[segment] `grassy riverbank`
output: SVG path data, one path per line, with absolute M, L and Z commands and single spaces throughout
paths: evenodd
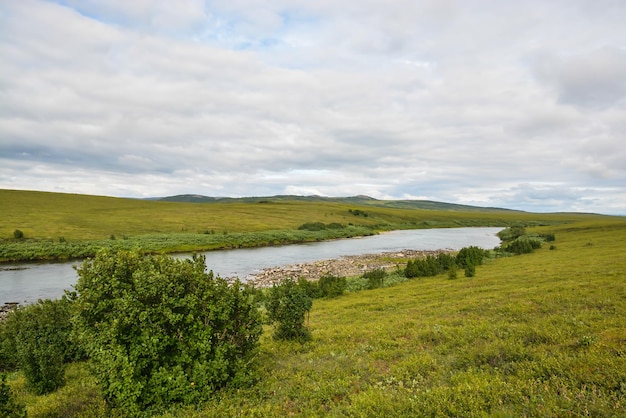
M 364 417 L 449 416 L 626 416 L 626 258 L 622 257 L 626 243 L 626 218 L 596 218 L 586 221 L 528 229 L 532 232 L 555 234 L 556 240 L 531 254 L 490 260 L 477 268 L 476 277 L 451 280 L 445 275 L 410 280 L 388 288 L 355 292 L 330 300 L 315 300 L 308 323 L 314 339 L 305 344 L 273 341 L 269 328 L 263 335 L 258 363 L 261 378 L 249 388 L 219 392 L 211 402 L 191 408 L 169 410 L 166 417 L 360 416 Z M 87 408 L 93 416 L 105 416 L 104 403 L 85 362 L 69 365 L 66 386 L 48 396 L 29 395 L 20 373 L 11 374 L 8 381 L 22 403 L 27 403 L 29 416 L 69 416 Z
M 359 200 L 351 201 L 316 198 L 266 198 L 217 201 L 209 203 L 189 203 L 113 198 L 109 197 L 10 190 L 0 190 L 0 261 L 55 260 L 92 256 L 97 248 L 139 248 L 147 252 L 179 252 L 272 245 L 340 238 L 369 234 L 384 230 L 474 226 L 551 225 L 588 219 L 604 218 L 597 215 L 569 214 L 539 214 L 505 210 L 469 208 L 440 204 L 442 209 L 426 209 L 404 208 L 408 203 L 387 201 Z M 315 231 L 298 229 L 308 223 L 322 223 L 334 227 Z M 436 203 L 427 207 L 437 208 Z

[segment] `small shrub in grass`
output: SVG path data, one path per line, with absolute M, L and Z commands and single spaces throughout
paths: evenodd
M 16 310 L 9 315 L 3 326 L 3 336 L 2 347 L 7 365 L 16 364 L 22 371 L 25 377 L 29 388 L 36 394 L 50 393 L 63 385 L 64 365 L 67 361 L 80 357 L 79 350 L 70 340 L 72 311 L 70 301 L 64 297 L 58 300 L 41 300 L 37 303 Z
M 475 266 L 484 264 L 482 263 L 488 252 L 476 246 L 471 246 L 462 248 L 457 254 L 456 259 L 456 263 L 460 268 L 465 268 L 469 265 Z
M 279 339 L 305 341 L 310 339 L 310 332 L 305 325 L 305 316 L 310 310 L 312 306 L 312 298 L 308 296 L 305 290 L 292 279 L 288 278 L 278 285 L 274 285 L 270 290 L 266 300 L 266 306 L 269 322 L 275 325 L 274 339 Z
M 340 296 L 343 294 L 346 288 L 347 281 L 345 277 L 341 277 L 332 275 L 324 275 L 318 280 L 318 284 L 322 297 L 328 298 L 332 298 Z
M 476 268 L 475 265 L 471 264 L 466 264 L 464 271 L 465 273 L 465 277 L 474 277 L 476 272 Z
M 377 268 L 367 272 L 362 275 L 362 277 L 368 280 L 368 289 L 374 289 L 378 288 L 383 287 L 385 277 L 387 276 L 386 270 L 382 268 Z
M 458 267 L 457 268 L 456 264 L 452 264 L 448 270 L 448 279 L 452 279 L 451 280 L 457 279 L 457 275 Z
M 20 239 L 24 238 L 24 234 L 22 230 L 16 229 L 13 234 L 15 239 Z
M 6 377 L 4 374 L 0 374 L 0 417 L 15 418 L 24 418 L 27 416 L 25 406 L 17 401 L 10 387 L 6 382 Z

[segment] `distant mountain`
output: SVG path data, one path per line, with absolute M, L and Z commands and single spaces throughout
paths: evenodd
M 243 197 L 239 198 L 225 197 L 215 197 L 193 194 L 184 194 L 166 197 L 158 198 L 153 199 L 156 200 L 174 202 L 197 203 L 220 203 L 231 202 L 254 203 L 265 203 L 285 201 L 322 201 L 381 207 L 407 209 L 416 209 L 446 211 L 479 212 L 492 211 L 508 211 L 515 212 L 515 210 L 493 207 L 483 207 L 424 200 L 380 200 L 364 195 L 360 195 L 348 197 L 326 197 L 314 195 L 305 196 L 295 195 L 279 195 L 263 197 Z

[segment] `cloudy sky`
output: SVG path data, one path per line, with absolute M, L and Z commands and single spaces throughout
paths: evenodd
M 214 196 L 263 196 L 279 194 L 346 196 L 362 194 L 383 199 L 421 199 L 538 211 L 582 211 L 626 215 L 626 3 L 622 0 L 457 0 L 106 0 L 0 0 L 0 188 L 39 190 L 130 197 L 145 197 L 192 193 Z

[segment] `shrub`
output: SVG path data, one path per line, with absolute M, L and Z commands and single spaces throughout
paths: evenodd
M 456 265 L 456 264 L 452 264 L 448 270 L 448 278 L 452 280 L 459 278 L 457 276 L 457 274 L 458 269 Z
M 7 365 L 16 364 L 22 371 L 29 387 L 36 394 L 50 393 L 63 385 L 64 363 L 78 357 L 78 351 L 70 341 L 71 325 L 71 310 L 70 301 L 64 297 L 58 300 L 45 300 L 13 311 L 8 317 L 3 327 L 3 351 L 7 357 Z M 8 355 L 11 350 L 14 356 Z
M 541 241 L 534 239 L 521 238 L 514 241 L 507 245 L 504 249 L 505 251 L 519 255 L 524 254 L 531 253 L 535 249 L 541 248 Z
M 368 217 L 368 213 L 362 210 L 358 209 L 349 209 L 349 213 L 350 213 L 354 216 L 359 216 Z
M 383 287 L 384 282 L 384 278 L 387 276 L 387 272 L 382 268 L 377 268 L 367 272 L 362 275 L 362 277 L 368 280 L 368 288 L 373 289 Z
M 87 351 L 107 403 L 127 415 L 137 415 L 143 411 L 156 411 L 172 403 L 195 403 L 206 398 L 215 390 L 230 384 L 239 385 L 249 378 L 252 370 L 248 370 L 258 348 L 258 340 L 262 331 L 260 317 L 249 288 L 237 282 L 231 285 L 225 280 L 206 272 L 205 258 L 198 256 L 184 260 L 163 256 L 144 257 L 138 251 L 119 251 L 101 250 L 93 260 L 87 260 L 77 269 L 78 273 L 75 325 L 75 335 Z
M 17 229 L 15 229 L 13 234 L 15 239 L 22 239 L 24 237 L 24 233 L 21 230 Z
M 319 290 L 322 297 L 331 298 L 337 297 L 342 295 L 346 289 L 347 281 L 345 277 L 340 277 L 332 275 L 323 275 L 318 281 Z
M 317 231 L 321 231 L 326 229 L 326 225 L 324 223 L 320 222 L 312 222 L 308 223 L 305 223 L 298 227 L 298 230 Z
M 309 297 L 314 299 L 317 298 L 321 298 L 322 296 L 321 290 L 320 290 L 318 282 L 311 281 L 301 277 L 298 280 L 298 285 Z
M 329 229 L 341 229 L 345 227 L 343 224 L 334 222 L 326 225 L 326 228 Z
M 310 339 L 310 333 L 305 324 L 305 316 L 310 310 L 312 306 L 312 298 L 308 296 L 304 288 L 300 287 L 292 278 L 284 280 L 280 285 L 274 285 L 270 290 L 266 302 L 266 306 L 269 322 L 275 325 L 274 339 L 279 339 L 305 341 Z
M 26 411 L 25 406 L 17 402 L 9 386 L 6 382 L 6 377 L 3 373 L 0 376 L 0 417 L 19 418 L 26 417 Z
M 439 262 L 438 258 L 431 255 L 429 255 L 424 258 L 412 260 L 409 261 L 405 270 L 405 274 L 407 278 L 422 277 L 434 276 L 443 272 L 444 268 Z
M 522 226 L 512 226 L 501 231 L 497 234 L 499 238 L 503 241 L 510 241 L 526 235 L 526 229 Z
M 465 275 L 465 277 L 474 277 L 475 275 L 475 265 L 473 264 L 467 264 L 464 269 Z
M 469 265 L 477 266 L 482 265 L 487 253 L 488 252 L 476 246 L 471 246 L 462 248 L 457 254 L 456 259 L 456 263 L 460 268 L 465 268 Z

